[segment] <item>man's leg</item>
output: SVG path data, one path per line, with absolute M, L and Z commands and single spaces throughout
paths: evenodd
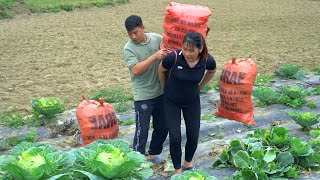
M 148 100 L 146 101 L 136 101 L 134 102 L 136 117 L 135 116 L 136 126 L 135 133 L 133 143 L 133 150 L 136 151 L 140 152 L 141 154 L 145 154 L 145 150 L 147 141 L 148 139 L 148 135 L 150 120 L 152 110 L 149 106 L 149 102 Z
M 154 99 L 153 104 L 154 107 L 152 115 L 153 119 L 152 121 L 153 125 L 153 129 L 152 135 L 149 152 L 149 155 L 157 155 L 161 153 L 163 148 L 163 144 L 168 134 L 168 130 L 165 123 L 164 112 L 164 102 L 163 95 L 160 96 Z

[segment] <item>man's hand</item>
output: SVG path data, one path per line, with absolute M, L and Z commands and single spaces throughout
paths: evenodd
M 161 60 L 167 55 L 166 50 L 167 49 L 161 49 L 159 50 L 154 54 L 153 55 L 156 61 L 157 60 Z

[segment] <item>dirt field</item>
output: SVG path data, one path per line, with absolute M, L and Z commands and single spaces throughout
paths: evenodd
M 130 89 L 130 80 L 122 56 L 122 47 L 128 39 L 122 23 L 128 15 L 135 14 L 139 15 L 143 18 L 146 30 L 162 34 L 162 24 L 163 16 L 168 0 L 132 0 L 129 4 L 113 7 L 95 8 L 65 12 L 45 14 L 23 14 L 7 20 L 0 20 L 0 112 L 29 112 L 31 108 L 31 99 L 38 97 L 56 97 L 63 101 L 68 109 L 76 107 L 80 101 L 82 94 L 87 95 L 92 92 L 105 87 L 122 86 Z M 229 0 L 200 0 L 196 1 L 188 0 L 180 0 L 175 2 L 208 6 L 212 12 L 209 22 L 211 30 L 207 40 L 210 52 L 214 55 L 218 63 L 219 72 L 224 63 L 233 56 L 247 56 L 252 53 L 261 73 L 270 72 L 284 64 L 291 63 L 300 65 L 307 69 L 320 65 L 320 1 L 300 0 L 265 1 L 257 0 L 247 0 L 236 2 Z

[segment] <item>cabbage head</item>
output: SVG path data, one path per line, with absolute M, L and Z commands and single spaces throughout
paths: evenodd
M 183 174 L 178 174 L 171 177 L 171 180 L 219 180 L 216 177 L 212 176 L 211 176 L 206 172 L 202 170 L 189 170 L 182 173 Z
M 20 157 L 19 155 L 19 159 L 17 164 L 24 169 L 29 170 L 27 171 L 31 172 L 35 169 L 42 165 L 46 164 L 46 162 L 45 157 L 39 154 L 35 155 L 30 154 L 28 151 L 24 151 Z
M 123 163 L 125 159 L 124 158 L 124 153 L 123 153 L 118 149 L 112 146 L 109 146 L 109 151 L 103 151 L 99 153 L 96 159 L 96 160 L 101 162 L 105 164 L 106 165 L 114 166 L 118 166 L 122 164 Z
M 4 160 L 4 158 L 0 158 L 0 172 L 3 172 L 5 179 L 19 179 L 28 180 L 51 179 L 55 179 L 58 175 L 60 177 L 67 176 L 72 173 L 67 172 L 75 160 L 75 158 L 72 154 L 68 154 L 58 150 L 51 145 L 43 144 L 39 144 L 27 142 L 22 142 L 16 146 L 13 150 L 11 155 L 7 155 Z
M 137 179 L 146 179 L 153 175 L 153 171 L 148 163 L 145 156 L 129 148 L 129 144 L 120 139 L 114 139 L 112 140 L 98 140 L 84 147 L 70 151 L 77 157 L 75 164 L 77 175 L 81 177 L 86 177 L 90 179 L 94 178 L 95 179 L 122 179 L 126 178 Z

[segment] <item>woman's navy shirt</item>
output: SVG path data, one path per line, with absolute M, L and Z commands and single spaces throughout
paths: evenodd
M 166 69 L 171 70 L 170 75 L 167 79 L 165 84 L 164 91 L 165 97 L 174 102 L 182 105 L 185 104 L 189 104 L 195 102 L 199 97 L 199 84 L 203 77 L 206 69 L 209 70 L 214 70 L 216 67 L 216 63 L 213 57 L 209 54 L 207 60 L 203 59 L 199 59 L 198 63 L 192 68 L 190 68 L 180 50 L 177 51 L 177 59 L 175 64 L 176 55 L 174 51 L 170 53 L 164 58 L 162 62 L 162 66 Z

